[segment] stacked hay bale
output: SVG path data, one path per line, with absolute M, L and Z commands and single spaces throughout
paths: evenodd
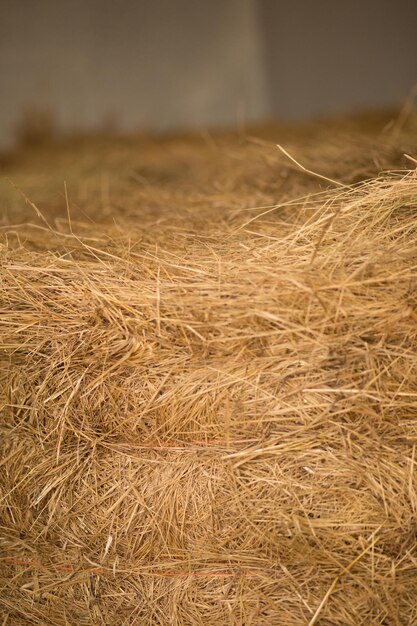
M 270 128 L 263 136 L 285 138 L 287 153 L 303 163 L 304 171 L 271 142 L 230 137 L 167 139 L 83 140 L 26 150 L 3 165 L 16 188 L 4 185 L 2 200 L 7 216 L 2 226 L 1 309 L 2 420 L 1 527 L 1 605 L 3 624 L 254 624 L 388 625 L 417 623 L 417 472 L 417 178 L 413 159 L 402 155 L 417 145 L 415 119 L 404 129 L 392 125 L 381 135 L 358 126 L 319 126 L 299 133 Z

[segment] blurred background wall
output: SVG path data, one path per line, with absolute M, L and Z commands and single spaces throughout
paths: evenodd
M 417 81 L 417 0 L 291 0 L 287 2 L 278 0 L 0 0 L 0 147 L 12 143 L 19 123 L 51 114 L 62 130 L 97 128 L 112 121 L 122 130 L 192 128 L 231 126 L 275 117 L 302 118 L 360 108 L 400 104 Z
M 353 109 L 398 106 L 405 99 L 417 82 L 417 0 L 287 0 L 259 0 L 260 29 L 265 52 L 265 66 L 269 90 L 268 97 L 272 111 L 281 116 L 307 117 L 325 114 L 342 113 Z

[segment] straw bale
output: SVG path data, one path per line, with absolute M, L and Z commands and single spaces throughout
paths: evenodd
M 210 624 L 344 626 L 417 624 L 417 173 L 417 125 L 415 116 L 386 119 L 378 115 L 293 128 L 273 126 L 241 135 L 227 134 L 164 138 L 81 137 L 26 147 L 3 159 L 1 247 L 1 346 L 0 605 L 3 625 L 206 625 Z

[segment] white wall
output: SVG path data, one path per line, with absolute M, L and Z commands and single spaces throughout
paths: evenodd
M 381 106 L 400 103 L 417 80 L 417 0 L 50 0 L 0 0 L 0 147 L 12 142 L 14 125 L 33 106 L 54 111 L 64 129 L 95 127 L 111 116 L 125 129 L 223 126 L 279 115 L 286 117 L 302 117 L 348 110 L 354 107 Z
M 13 126 L 18 118 L 33 105 L 54 110 L 64 128 L 95 126 L 108 116 L 113 116 L 124 128 L 147 127 L 161 128 L 234 124 L 239 116 L 257 120 L 269 113 L 266 95 L 266 80 L 254 0 L 0 0 L 1 13 L 0 26 L 0 142 L 10 140 Z

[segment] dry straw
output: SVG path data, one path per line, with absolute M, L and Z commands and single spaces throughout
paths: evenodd
M 160 140 L 94 140 L 26 149 L 3 166 L 24 199 L 3 179 L 2 201 L 8 216 L 2 227 L 1 270 L 1 607 L 3 624 L 88 625 L 254 625 L 384 626 L 417 624 L 417 179 L 414 159 L 417 135 L 412 119 L 407 129 L 389 125 L 381 136 L 354 126 L 317 126 L 300 133 L 269 129 L 262 134 L 282 143 L 225 137 Z M 70 181 L 61 196 L 54 196 L 56 180 Z

